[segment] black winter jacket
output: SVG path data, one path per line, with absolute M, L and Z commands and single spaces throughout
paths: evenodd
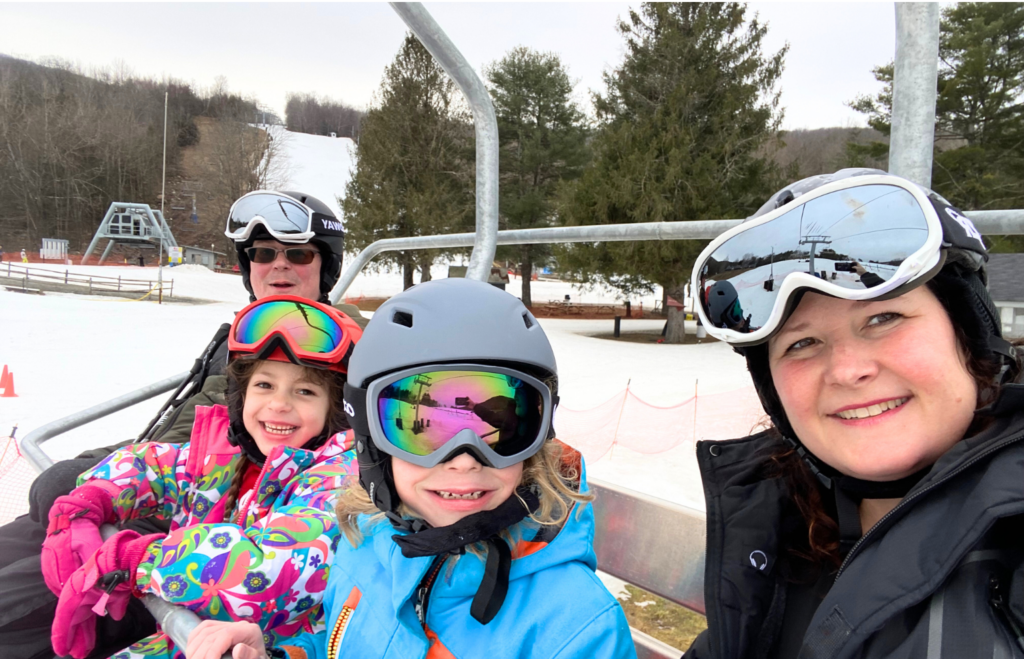
M 738 440 L 698 443 L 697 451 L 707 502 L 707 540 L 705 594 L 708 627 L 685 654 L 686 659 L 747 659 L 780 657 L 780 646 L 799 647 L 798 659 L 938 659 L 975 657 L 1024 659 L 1024 387 L 1010 386 L 999 401 L 999 415 L 988 429 L 959 443 L 943 456 L 892 512 L 873 527 L 849 553 L 801 638 L 782 639 L 787 591 L 788 542 L 806 530 L 781 478 L 772 478 L 765 465 L 774 440 L 763 433 Z

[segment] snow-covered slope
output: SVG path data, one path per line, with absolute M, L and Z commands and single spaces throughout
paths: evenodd
M 344 197 L 345 189 L 355 162 L 355 143 L 349 138 L 335 138 L 297 133 L 275 127 L 272 134 L 282 141 L 284 158 L 288 169 L 288 182 L 281 189 L 301 191 L 313 196 L 330 206 L 338 217 L 343 217 L 337 197 Z

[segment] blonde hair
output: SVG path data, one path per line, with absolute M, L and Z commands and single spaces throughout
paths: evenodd
M 580 474 L 580 453 L 557 440 L 546 442 L 538 452 L 524 461 L 520 485 L 532 486 L 538 494 L 539 506 L 529 517 L 534 523 L 544 526 L 558 526 L 564 523 L 574 506 L 592 501 L 595 496 L 589 492 L 583 493 L 579 492 Z M 370 516 L 366 527 L 381 523 L 386 516 L 372 503 L 366 490 L 353 478 L 340 496 L 336 508 L 340 529 L 353 548 L 360 546 L 363 540 L 363 534 L 359 524 L 359 516 L 364 515 Z M 506 528 L 500 535 L 513 548 L 517 540 L 512 531 Z M 397 511 L 404 517 L 417 517 L 403 502 Z M 475 545 L 467 548 L 472 554 L 483 554 L 483 547 Z

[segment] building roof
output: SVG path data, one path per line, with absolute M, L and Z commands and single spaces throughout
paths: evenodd
M 1014 253 L 1012 254 L 991 254 L 986 267 L 988 278 L 988 288 L 994 301 L 1017 302 L 1024 302 L 1024 253 Z

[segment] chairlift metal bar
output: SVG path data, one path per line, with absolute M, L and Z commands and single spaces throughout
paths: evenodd
M 473 112 L 476 143 L 476 229 L 472 243 L 474 247 L 467 270 L 466 278 L 488 281 L 496 248 L 495 237 L 498 225 L 499 173 L 499 146 L 497 122 L 491 99 L 485 85 L 461 53 L 421 3 L 409 3 L 391 2 L 391 6 L 433 57 L 460 88 Z
M 496 236 L 496 245 L 550 243 L 611 242 L 642 240 L 682 240 L 713 239 L 743 221 L 738 219 L 721 220 L 661 222 L 561 227 L 499 231 Z M 427 249 L 446 249 L 473 246 L 475 233 L 454 234 L 385 239 L 374 242 L 359 253 L 342 274 L 330 295 L 331 303 L 338 303 L 361 270 L 378 254 L 389 251 Z M 965 211 L 983 235 L 1024 235 L 1024 210 Z
M 183 380 L 189 376 L 189 372 L 184 372 L 141 388 L 132 392 L 86 409 L 40 427 L 25 435 L 20 442 L 21 452 L 35 469 L 40 472 L 55 464 L 38 445 L 68 431 L 176 388 Z

